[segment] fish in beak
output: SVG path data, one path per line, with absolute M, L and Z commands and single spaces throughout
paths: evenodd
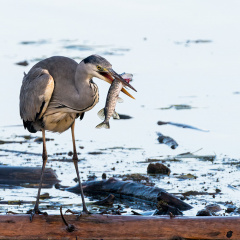
M 107 69 L 105 68 L 101 71 L 99 71 L 100 74 L 105 77 L 105 81 L 111 84 L 112 84 L 113 80 L 116 79 L 122 82 L 125 88 L 126 86 L 132 89 L 137 92 L 135 88 L 131 86 L 129 82 L 130 82 L 130 79 L 124 79 L 121 75 L 117 74 L 112 68 Z M 136 99 L 124 88 L 122 88 L 121 91 L 130 97 L 134 99 Z

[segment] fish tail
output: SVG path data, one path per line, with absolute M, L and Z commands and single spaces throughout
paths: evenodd
M 103 122 L 99 124 L 95 127 L 99 129 L 101 128 L 104 128 L 109 129 L 110 127 L 109 122 Z

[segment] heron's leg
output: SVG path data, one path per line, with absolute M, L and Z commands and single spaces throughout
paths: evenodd
M 76 149 L 75 140 L 74 130 L 75 124 L 75 120 L 71 127 L 72 136 L 73 148 L 73 160 L 76 171 L 79 184 L 81 195 L 83 207 L 83 212 L 85 213 L 89 213 L 86 207 L 85 201 L 84 198 L 82 186 L 79 173 L 78 166 L 78 158 Z
M 41 189 L 43 180 L 43 176 L 45 168 L 47 161 L 47 154 L 46 147 L 45 134 L 45 130 L 42 130 L 43 147 L 42 159 L 43 161 L 40 180 L 38 191 L 37 197 L 34 209 L 31 213 L 30 220 L 32 221 L 34 214 L 39 214 L 43 213 L 39 210 L 39 201 Z

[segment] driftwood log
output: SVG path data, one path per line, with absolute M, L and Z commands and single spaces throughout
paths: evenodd
M 169 239 L 240 239 L 240 217 L 179 217 L 171 218 L 166 216 L 162 217 L 127 216 L 95 215 L 86 215 L 77 220 L 75 215 L 65 215 L 65 219 L 67 223 L 73 225 L 72 232 L 68 232 L 66 226 L 59 215 L 57 216 L 52 215 L 46 216 L 35 216 L 33 222 L 30 223 L 29 219 L 29 215 L 0 215 L 0 239 L 86 239 Z
M 16 167 L 10 166 L 0 166 L 0 184 L 13 185 L 20 186 L 18 185 L 25 184 L 39 184 L 41 171 L 41 167 L 28 167 L 14 166 Z M 55 172 L 50 168 L 46 168 L 44 172 L 43 183 L 43 187 L 50 187 L 55 184 L 61 181 L 57 180 L 57 176 Z
M 94 181 L 88 181 L 83 183 L 83 189 L 84 193 L 99 194 L 106 193 L 110 193 L 122 198 L 131 198 L 144 200 L 149 202 L 156 203 L 160 201 L 163 201 L 170 205 L 175 207 L 181 210 L 188 210 L 192 208 L 189 204 L 186 203 L 172 195 L 168 193 L 163 189 L 157 187 L 153 187 L 147 186 L 134 182 L 120 181 L 114 178 L 109 178 L 108 180 Z M 77 185 L 74 187 L 68 188 L 65 190 L 76 193 L 80 193 L 79 186 Z

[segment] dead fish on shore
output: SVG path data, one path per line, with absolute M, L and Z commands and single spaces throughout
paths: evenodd
M 112 116 L 115 119 L 120 119 L 119 115 L 116 113 L 115 108 L 117 102 L 123 102 L 123 100 L 119 97 L 119 93 L 124 86 L 124 83 L 121 81 L 117 79 L 114 79 L 112 83 L 108 92 L 105 108 L 101 109 L 98 113 L 98 116 L 105 121 L 96 126 L 96 128 L 103 128 L 110 129 L 109 120 Z M 125 81 L 129 83 L 131 80 L 133 76 L 132 74 L 124 73 L 120 74 L 120 75 Z

